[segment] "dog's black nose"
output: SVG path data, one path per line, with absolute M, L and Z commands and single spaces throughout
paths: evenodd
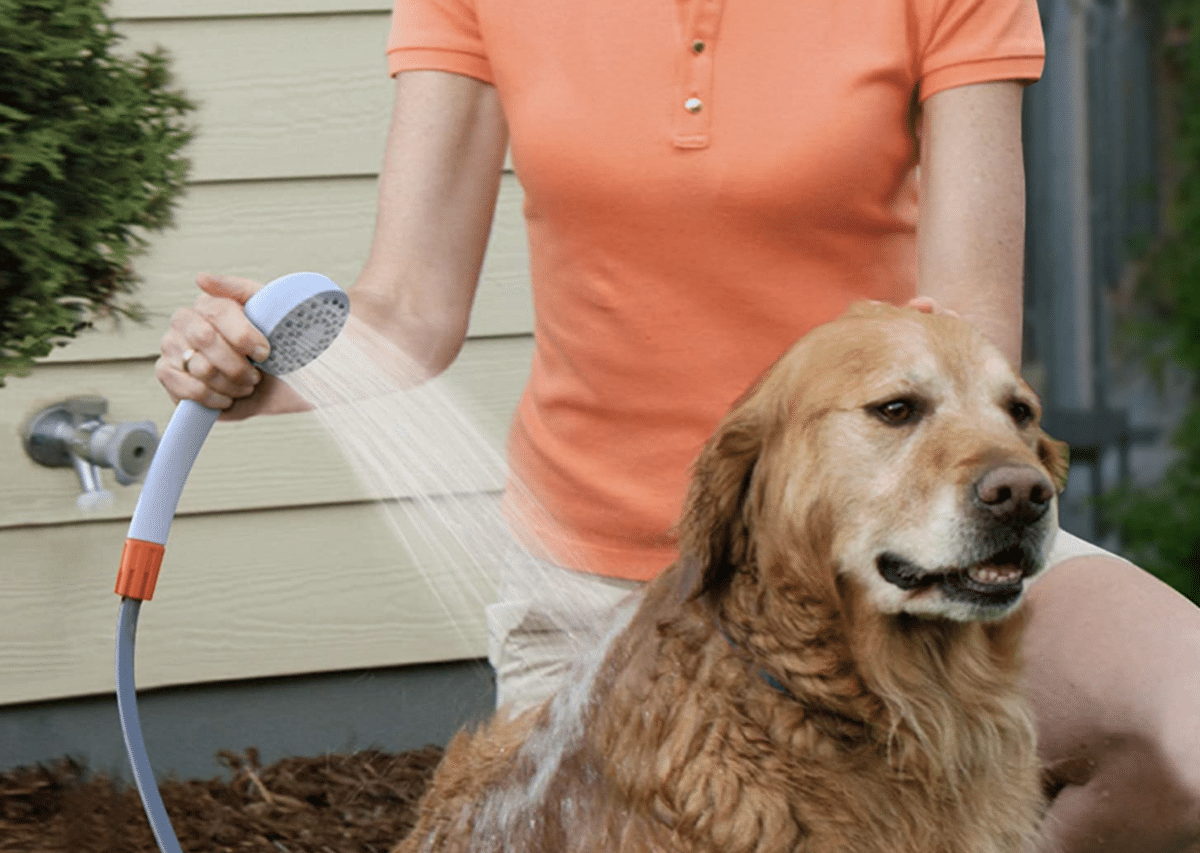
M 974 499 L 976 504 L 998 520 L 1011 524 L 1030 524 L 1039 519 L 1045 514 L 1054 495 L 1053 486 L 1041 472 L 1029 465 L 1002 465 L 988 471 L 976 481 Z

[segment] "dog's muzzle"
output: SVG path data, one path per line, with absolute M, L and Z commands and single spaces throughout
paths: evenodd
M 1026 580 L 1040 571 L 1043 564 L 1044 546 L 1053 518 L 1050 512 L 1056 493 L 1051 483 L 1039 469 L 1027 464 L 1001 464 L 988 469 L 968 488 L 963 512 L 974 530 L 973 545 L 963 557 L 961 566 L 927 569 L 901 555 L 886 550 L 875 559 L 878 572 L 886 581 L 902 590 L 914 592 L 937 587 L 946 599 L 989 611 L 1005 610 L 1015 604 L 1024 592 Z

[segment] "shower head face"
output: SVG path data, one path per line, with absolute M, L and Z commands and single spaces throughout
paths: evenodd
M 265 360 L 253 363 L 265 372 L 278 376 L 292 372 L 314 360 L 326 350 L 343 328 L 349 313 L 349 296 L 330 280 L 316 273 L 296 273 L 272 281 L 252 297 L 245 305 L 245 314 L 267 338 L 270 346 L 270 354 Z
M 312 361 L 325 351 L 341 331 L 349 312 L 349 299 L 343 291 L 337 290 L 307 299 L 288 312 L 266 336 L 270 346 L 270 354 L 266 360 L 256 363 L 259 368 L 273 375 L 280 376 L 298 369 Z

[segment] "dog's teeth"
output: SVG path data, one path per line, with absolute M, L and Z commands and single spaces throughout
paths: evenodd
M 976 566 L 968 570 L 969 577 L 976 582 L 984 584 L 1003 584 L 1016 582 L 1020 580 L 1021 576 L 1020 570 L 1014 567 Z

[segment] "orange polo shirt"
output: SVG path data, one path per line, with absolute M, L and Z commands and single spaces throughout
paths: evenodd
M 902 303 L 914 294 L 916 199 L 905 113 L 915 85 L 923 97 L 953 86 L 1003 79 L 1037 79 L 1045 50 L 1034 0 L 397 0 L 388 50 L 391 71 L 433 69 L 465 74 L 496 85 L 509 124 L 514 165 L 525 191 L 537 340 L 530 378 L 516 413 L 508 447 L 514 472 L 554 518 L 535 532 L 549 557 L 577 568 L 624 578 L 649 579 L 674 558 L 673 526 L 678 519 L 691 465 L 707 436 L 734 399 L 801 334 L 863 297 Z M 509 491 L 512 512 L 522 513 L 518 489 Z

